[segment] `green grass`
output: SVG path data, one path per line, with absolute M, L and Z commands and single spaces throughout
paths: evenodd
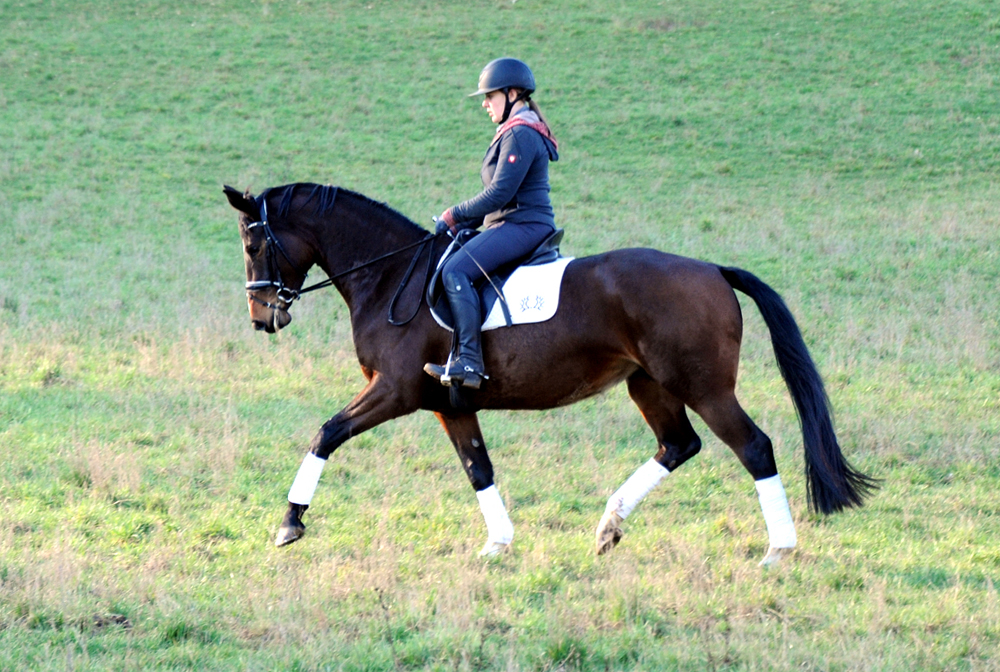
M 0 2 L 0 499 L 0 669 L 574 670 L 988 670 L 1000 667 L 1000 323 L 1000 215 L 1000 12 L 991 2 L 583 2 L 289 2 Z M 517 532 L 513 552 L 490 564 L 473 557 L 486 535 L 473 493 L 437 421 L 418 414 L 351 439 L 327 466 L 301 542 L 281 550 L 270 545 L 291 481 L 312 434 L 361 388 L 347 312 L 336 293 L 311 295 L 296 306 L 292 326 L 273 338 L 248 328 L 235 215 L 221 195 L 222 183 L 255 190 L 295 181 L 335 183 L 385 201 L 420 223 L 479 189 L 478 165 L 492 130 L 477 102 L 466 98 L 484 62 L 501 55 L 520 55 L 536 69 L 540 102 L 561 143 L 551 194 L 569 255 L 640 245 L 745 267 L 787 298 L 826 380 L 846 454 L 886 482 L 867 508 L 824 519 L 806 510 L 800 434 L 756 308 L 744 302 L 746 326 L 739 395 L 750 413 L 772 438 L 797 522 L 801 548 L 790 563 L 760 571 L 767 536 L 749 478 L 726 448 L 698 423 L 706 447 L 635 510 L 613 555 L 594 558 L 591 535 L 608 496 L 654 450 L 654 441 L 622 388 L 569 408 L 541 413 L 484 413 L 480 419 Z

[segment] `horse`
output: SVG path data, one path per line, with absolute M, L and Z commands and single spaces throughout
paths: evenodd
M 437 324 L 423 299 L 427 277 L 450 241 L 445 234 L 433 235 L 392 208 L 359 193 L 335 186 L 299 183 L 267 189 L 257 196 L 225 186 L 224 193 L 237 212 L 245 263 L 248 312 L 254 328 L 272 334 L 290 324 L 292 302 L 303 293 L 332 284 L 349 307 L 355 351 L 367 386 L 315 434 L 289 491 L 288 506 L 275 539 L 277 547 L 289 544 L 304 536 L 303 515 L 309 507 L 328 457 L 347 440 L 382 423 L 422 410 L 434 413 L 455 449 L 479 501 L 488 537 L 480 555 L 495 556 L 510 548 L 514 529 L 494 482 L 494 472 L 476 413 L 488 409 L 542 410 L 572 404 L 625 381 L 628 393 L 656 437 L 656 451 L 609 499 L 594 536 L 597 555 L 608 552 L 622 539 L 624 518 L 661 480 L 699 453 L 702 444 L 686 413 L 689 408 L 731 449 L 753 479 L 768 533 L 768 550 L 760 564 L 769 565 L 790 554 L 797 544 L 794 523 L 769 439 L 740 406 L 735 393 L 743 324 L 735 289 L 754 300 L 770 333 L 775 357 L 797 412 L 803 436 L 807 498 L 811 510 L 827 514 L 862 505 L 879 481 L 853 468 L 843 455 L 834 430 L 828 396 L 792 314 L 778 293 L 750 272 L 648 249 L 623 249 L 571 260 L 563 273 L 559 311 L 547 322 L 512 326 L 483 333 L 482 346 L 488 379 L 479 390 L 447 388 L 423 372 L 425 362 L 444 362 L 452 348 L 452 334 Z M 329 278 L 315 286 L 303 287 L 308 270 L 317 265 Z M 405 321 L 392 316 L 398 303 L 414 307 Z M 428 268 L 423 283 L 412 280 L 419 263 Z

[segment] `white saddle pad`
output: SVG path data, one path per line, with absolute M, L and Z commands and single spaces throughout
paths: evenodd
M 501 289 L 506 301 L 513 325 L 543 322 L 552 318 L 557 311 L 563 274 L 574 257 L 562 257 L 548 264 L 519 267 L 508 279 Z M 501 302 L 497 299 L 492 307 L 482 327 L 483 331 L 494 329 L 506 326 Z
M 546 264 L 519 267 L 506 281 L 500 289 L 508 308 L 512 325 L 543 322 L 552 318 L 557 311 L 563 274 L 574 257 L 559 257 L 556 261 Z M 507 326 L 501 300 L 496 298 L 481 328 L 484 331 Z M 443 321 L 431 305 L 431 314 L 438 324 L 449 331 L 453 331 L 452 327 Z M 454 240 L 438 262 L 438 269 L 444 264 L 456 243 Z

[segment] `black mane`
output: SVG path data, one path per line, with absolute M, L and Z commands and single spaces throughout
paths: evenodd
M 398 220 L 410 226 L 416 231 L 426 233 L 426 231 L 407 217 L 383 202 L 377 201 L 363 194 L 332 185 L 323 185 L 311 183 L 294 183 L 265 189 L 256 199 L 259 206 L 263 204 L 264 200 L 273 195 L 280 197 L 280 201 L 277 216 L 283 218 L 288 215 L 295 194 L 307 189 L 309 193 L 302 205 L 304 206 L 314 199 L 318 199 L 316 214 L 325 214 L 332 209 L 338 195 L 345 195 L 355 198 L 372 207 L 383 212 L 392 219 Z

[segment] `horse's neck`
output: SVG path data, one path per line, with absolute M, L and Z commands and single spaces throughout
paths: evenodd
M 383 212 L 376 206 L 365 204 L 352 208 L 345 202 L 343 212 L 336 212 L 317 237 L 320 242 L 320 253 L 317 262 L 330 277 L 335 277 L 334 284 L 343 296 L 352 314 L 388 302 L 391 298 L 392 288 L 399 283 L 417 249 L 406 250 L 370 265 L 364 265 L 383 256 L 400 250 L 419 241 L 426 233 L 390 212 Z

